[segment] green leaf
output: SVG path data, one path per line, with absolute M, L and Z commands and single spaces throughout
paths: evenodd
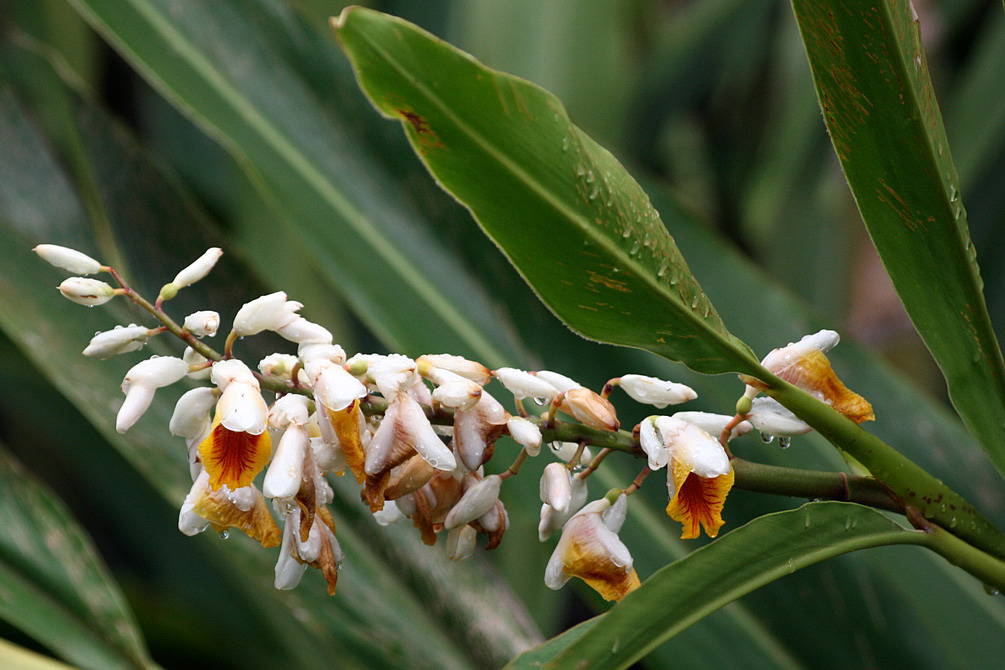
M 642 658 L 658 645 L 724 605 L 753 590 L 802 568 L 835 556 L 860 549 L 898 543 L 925 543 L 925 533 L 906 530 L 874 510 L 849 503 L 820 502 L 807 504 L 798 509 L 763 516 L 729 533 L 660 570 L 593 624 L 590 629 L 543 667 L 558 669 L 623 668 Z M 531 668 L 521 655 L 508 667 Z
M 1005 476 L 1005 443 L 1000 439 L 1005 422 L 1005 363 L 990 321 L 959 190 L 959 184 L 927 66 L 918 23 L 907 0 L 849 8 L 837 1 L 793 0 L 793 5 L 832 142 L 867 228 L 905 308 L 945 376 L 951 400 L 967 426 Z
M 151 0 L 72 0 L 71 4 L 161 92 L 232 153 L 273 207 L 278 221 L 260 221 L 259 236 L 296 235 L 326 280 L 341 292 L 359 315 L 391 348 L 413 354 L 446 350 L 477 358 L 494 367 L 520 357 L 508 323 L 500 321 L 486 295 L 459 264 L 429 234 L 411 223 L 414 213 L 400 199 L 383 196 L 393 190 L 381 171 L 373 171 L 357 141 L 346 133 L 308 91 L 304 78 L 283 63 L 284 56 L 252 18 L 264 14 L 241 2 L 182 0 L 169 5 Z
M 361 86 L 381 113 L 400 120 L 416 152 L 442 186 L 464 204 L 551 310 L 577 332 L 591 339 L 645 349 L 709 374 L 760 369 L 748 347 L 730 334 L 697 283 L 641 187 L 612 155 L 573 125 L 559 99 L 529 82 L 486 68 L 471 57 L 402 20 L 365 9 L 348 8 L 335 26 L 340 42 L 352 62 Z
M 28 473 L 9 453 L 5 445 L 0 444 L 0 507 L 4 514 L 0 533 L 0 616 L 70 662 L 89 668 L 143 668 L 151 665 L 144 644 L 122 595 L 88 538 L 56 496 Z

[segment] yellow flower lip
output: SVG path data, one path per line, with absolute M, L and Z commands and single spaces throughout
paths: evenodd
M 215 491 L 225 484 L 232 490 L 249 485 L 268 462 L 271 455 L 271 439 L 267 431 L 255 435 L 250 433 L 228 430 L 221 422 L 221 417 L 218 411 L 209 434 L 199 446 L 200 459 L 210 478 L 210 487 Z

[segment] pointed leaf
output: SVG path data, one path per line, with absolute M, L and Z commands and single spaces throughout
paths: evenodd
M 589 630 L 543 667 L 559 669 L 623 668 L 642 658 L 652 649 L 696 621 L 743 595 L 801 568 L 844 553 L 889 544 L 925 543 L 925 533 L 906 530 L 873 509 L 847 503 L 820 502 L 807 504 L 798 509 L 760 517 L 660 570 L 593 624 Z M 518 657 L 509 667 L 531 668 Z
M 943 372 L 953 404 L 971 432 L 988 452 L 999 471 L 1005 476 L 1005 443 L 1000 439 L 1005 422 L 1005 363 L 991 324 L 959 189 L 959 183 L 925 57 L 918 21 L 908 0 L 854 6 L 831 0 L 794 0 L 793 5 L 832 142 L 867 228 L 909 316 Z
M 701 372 L 755 371 L 759 366 L 747 347 L 730 334 L 697 283 L 645 193 L 611 154 L 572 124 L 558 98 L 529 82 L 489 69 L 463 53 L 405 21 L 363 8 L 348 8 L 335 26 L 342 46 L 350 58 L 362 88 L 382 114 L 400 120 L 416 152 L 443 187 L 466 206 L 552 311 L 576 331 L 591 339 L 641 348 L 681 362 Z

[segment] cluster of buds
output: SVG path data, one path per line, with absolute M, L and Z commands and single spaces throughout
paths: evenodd
M 65 280 L 59 290 L 73 301 L 92 306 L 122 294 L 137 303 L 161 322 L 155 329 L 133 324 L 95 335 L 83 354 L 100 359 L 139 350 L 154 336 L 170 331 L 188 345 L 181 357 L 156 356 L 136 364 L 125 376 L 116 428 L 128 431 L 151 405 L 156 389 L 187 379 L 210 383 L 187 391 L 179 398 L 169 425 L 170 432 L 185 440 L 193 484 L 179 513 L 179 529 L 190 536 L 211 528 L 224 537 L 234 527 L 268 547 L 279 546 L 274 585 L 282 590 L 297 586 L 308 565 L 319 569 L 333 594 L 343 559 L 329 505 L 335 496 L 326 476 L 349 474 L 359 483 L 361 499 L 381 526 L 408 518 L 428 546 L 444 535 L 447 559 L 461 560 L 471 555 L 481 534 L 487 550 L 499 545 L 510 523 L 500 494 L 505 480 L 518 474 L 524 461 L 546 451 L 556 458 L 542 469 L 539 539 L 546 542 L 559 529 L 562 535 L 545 570 L 545 584 L 556 589 L 578 576 L 608 599 L 618 599 L 639 585 L 630 553 L 618 536 L 631 496 L 650 472 L 667 467 L 668 515 L 682 524 L 682 538 L 698 537 L 701 529 L 714 538 L 723 524 L 722 508 L 734 480 L 728 441 L 753 429 L 785 440 L 811 429 L 770 398 L 754 398 L 764 385 L 750 378 L 736 416 L 687 411 L 649 416 L 625 434 L 609 396 L 618 387 L 634 401 L 661 409 L 695 399 L 696 392 L 684 385 L 633 373 L 612 379 L 598 393 L 556 372 L 487 367 L 456 355 L 357 354 L 349 358 L 327 330 L 298 314 L 302 306 L 279 291 L 248 302 L 237 313 L 221 353 L 201 341 L 216 334 L 221 321 L 216 311 L 195 312 L 178 324 L 163 311 L 163 303 L 208 274 L 223 252 L 212 248 L 163 287 L 154 305 L 137 295 L 114 270 L 74 250 L 43 244 L 34 250 L 53 265 L 82 274 L 109 272 L 121 288 L 81 276 Z M 819 383 L 821 370 L 834 376 L 822 352 L 837 339 L 826 330 L 765 358 L 770 371 L 832 402 L 854 408 L 856 421 L 870 418 L 839 381 Z M 588 479 L 612 448 L 590 454 L 591 436 L 620 432 L 628 438 L 626 450 L 648 459 L 636 481 L 589 503 Z M 232 355 L 236 339 L 272 330 L 296 346 L 296 353 L 276 353 L 262 359 L 255 370 Z M 500 437 L 509 435 L 518 450 L 506 469 L 490 466 Z M 513 397 L 508 409 L 485 388 L 493 379 Z

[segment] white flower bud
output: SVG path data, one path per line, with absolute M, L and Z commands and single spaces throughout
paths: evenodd
M 177 402 L 169 424 L 169 430 L 172 435 L 193 439 L 205 435 L 209 430 L 211 422 L 210 413 L 216 402 L 216 395 L 211 387 L 201 387 L 187 391 L 181 396 Z
M 573 389 L 582 388 L 579 383 L 565 376 L 555 372 L 544 370 L 535 372 L 536 377 L 544 380 L 554 387 L 559 392 L 567 392 Z
M 432 393 L 432 399 L 446 407 L 454 409 L 469 409 L 477 404 L 482 394 L 482 387 L 477 384 L 458 375 L 454 375 L 457 379 L 440 384 Z
M 208 359 L 190 347 L 186 347 L 183 353 L 182 359 L 191 367 L 189 368 L 200 366 L 208 362 Z M 211 367 L 207 367 L 188 373 L 188 377 L 193 380 L 205 380 L 210 378 L 212 372 Z
M 572 477 L 568 469 L 559 462 L 550 462 L 544 469 L 539 486 L 540 500 L 555 509 L 559 513 L 565 513 L 568 509 L 572 496 Z
M 85 277 L 72 277 L 63 281 L 58 287 L 62 295 L 75 303 L 87 306 L 94 306 L 106 303 L 115 296 L 115 289 L 105 282 Z
M 527 397 L 549 401 L 558 393 L 553 385 L 544 379 L 540 379 L 529 372 L 512 368 L 504 367 L 496 370 L 492 373 L 514 397 L 519 400 Z
M 697 398 L 696 392 L 686 385 L 663 380 L 652 377 L 634 374 L 621 376 L 620 386 L 631 398 L 640 403 L 647 404 L 660 408 L 685 402 Z
M 289 341 L 301 344 L 331 344 L 333 338 L 331 333 L 325 328 L 302 317 L 298 316 L 289 323 L 275 330 L 278 334 Z
M 276 449 L 273 459 L 266 472 L 262 490 L 264 496 L 270 498 L 291 498 L 295 496 L 300 488 L 303 475 L 305 458 L 309 444 L 309 439 L 302 425 L 290 424 L 283 434 Z
M 180 509 L 178 525 L 180 531 L 187 536 L 194 536 L 209 528 L 209 521 L 194 511 L 195 506 L 209 486 L 209 474 L 203 470 L 195 480 Z
M 268 417 L 269 425 L 277 429 L 285 429 L 289 424 L 304 426 L 308 423 L 309 416 L 308 405 L 308 399 L 302 395 L 290 393 L 277 400 L 270 409 Z
M 656 419 L 657 427 L 664 440 L 669 446 L 673 458 L 690 464 L 690 471 L 703 478 L 709 479 L 729 473 L 731 468 L 728 457 L 718 440 L 705 431 L 693 424 L 675 417 L 661 416 Z
M 145 412 L 151 403 L 157 388 L 172 384 L 183 378 L 188 373 L 188 365 L 181 359 L 173 357 L 155 357 L 139 363 L 128 371 L 122 383 L 122 391 L 126 394 L 126 398 L 119 410 L 116 421 L 116 430 L 121 433 L 129 429 Z
M 316 400 L 329 410 L 337 411 L 347 408 L 355 399 L 367 396 L 367 389 L 361 382 L 346 371 L 342 366 L 323 358 L 309 358 L 304 363 L 304 370 L 315 395 Z
M 643 420 L 639 426 L 640 430 L 639 435 L 641 449 L 648 455 L 648 467 L 654 471 L 666 466 L 669 460 L 670 451 L 666 441 L 656 426 L 657 417 L 651 416 Z
M 714 437 L 718 437 L 729 423 L 733 420 L 732 416 L 699 411 L 675 412 L 674 417 L 696 425 L 710 434 Z M 748 421 L 742 421 L 731 429 L 730 440 L 748 433 L 754 428 Z
M 529 456 L 537 456 L 540 452 L 542 441 L 542 435 L 540 429 L 537 424 L 525 418 L 518 416 L 512 416 L 507 421 L 507 427 L 511 436 L 516 442 L 522 446 Z
M 447 555 L 449 560 L 456 561 L 464 560 L 472 555 L 476 546 L 477 532 L 471 525 L 465 525 L 461 527 L 450 529 L 447 534 Z
M 264 375 L 277 377 L 289 380 L 291 379 L 292 371 L 298 361 L 298 357 L 288 354 L 273 353 L 261 360 L 258 365 L 259 371 Z
M 259 435 L 266 430 L 268 408 L 262 396 L 256 379 L 254 384 L 234 380 L 227 383 L 217 405 L 217 414 L 220 418 L 220 423 L 228 430 L 234 432 L 244 432 L 253 435 Z
M 468 488 L 447 515 L 444 522 L 444 527 L 449 530 L 459 526 L 467 524 L 484 515 L 493 507 L 498 499 L 502 480 L 498 475 L 490 475 Z
M 207 336 L 211 337 L 215 335 L 220 325 L 220 317 L 218 313 L 214 311 L 205 310 L 192 313 L 185 318 L 183 327 L 196 337 L 201 338 Z
M 287 325 L 298 318 L 297 311 L 303 306 L 299 303 L 294 301 L 288 301 L 285 292 L 276 292 L 255 299 L 243 305 L 235 317 L 232 330 L 239 336 L 250 336 L 266 330 L 274 331 Z
M 205 277 L 212 269 L 223 253 L 221 249 L 215 247 L 209 249 L 201 256 L 196 260 L 178 273 L 172 282 L 177 290 L 181 289 L 198 281 Z
M 258 388 L 258 382 L 251 371 L 244 362 L 237 359 L 229 359 L 215 362 L 211 369 L 211 381 L 221 390 L 225 390 L 229 383 L 236 382 L 252 385 Z
M 762 397 L 753 399 L 751 411 L 746 418 L 756 429 L 765 434 L 783 437 L 789 437 L 810 432 L 813 428 L 772 398 Z
M 373 513 L 374 520 L 381 526 L 387 526 L 406 517 L 398 507 L 396 501 L 390 500 L 385 500 L 383 509 Z
M 40 244 L 33 248 L 34 252 L 45 261 L 54 266 L 76 274 L 88 275 L 100 272 L 102 266 L 98 261 L 77 250 L 53 244 Z
M 87 347 L 83 351 L 83 355 L 100 359 L 107 359 L 115 355 L 138 350 L 142 348 L 150 338 L 150 331 L 144 326 L 132 324 L 128 326 L 117 326 L 112 330 L 99 333 L 94 336 Z
M 380 356 L 370 361 L 366 374 L 372 379 L 383 396 L 389 400 L 395 397 L 399 390 L 406 390 L 418 382 L 419 378 L 415 361 L 409 357 L 399 354 L 392 354 L 384 356 Z
M 436 368 L 452 372 L 483 386 L 491 379 L 491 371 L 483 365 L 456 355 L 448 354 L 428 354 L 420 357 L 417 362 L 425 362 Z

